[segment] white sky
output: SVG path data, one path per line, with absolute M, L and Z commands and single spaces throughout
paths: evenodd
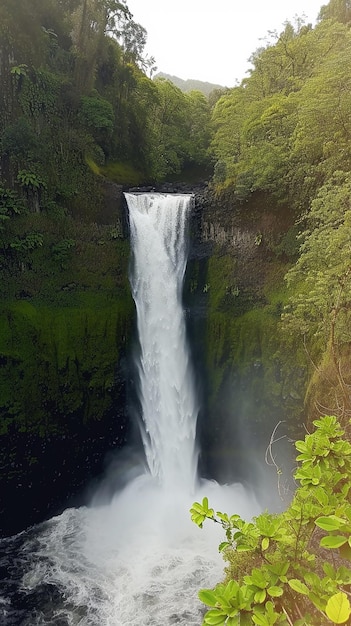
M 255 50 L 265 43 L 259 40 L 265 39 L 269 31 L 282 31 L 285 20 L 293 21 L 295 16 L 306 17 L 305 21 L 314 24 L 322 5 L 328 4 L 328 0 L 128 0 L 127 4 L 135 21 L 141 24 L 148 32 L 148 42 L 146 50 L 149 56 L 155 57 L 158 70 L 185 79 L 196 79 L 231 87 L 242 80 L 250 66 L 248 59 Z

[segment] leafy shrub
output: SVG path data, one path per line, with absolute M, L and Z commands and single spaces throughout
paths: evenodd
M 190 511 L 192 520 L 201 528 L 206 518 L 221 523 L 226 535 L 226 540 L 220 544 L 219 549 L 229 563 L 226 580 L 214 589 L 200 591 L 199 598 L 211 608 L 204 616 L 204 624 L 215 626 L 256 624 L 260 626 L 315 626 L 350 623 L 351 607 L 349 598 L 351 587 L 351 571 L 349 564 L 351 557 L 351 444 L 343 437 L 344 433 L 335 416 L 326 416 L 313 422 L 316 429 L 314 433 L 306 436 L 304 441 L 296 441 L 298 467 L 294 476 L 300 484 L 290 505 L 285 512 L 278 514 L 263 513 L 248 523 L 238 515 L 231 516 L 211 509 L 206 498 L 200 503 L 194 503 Z
M 80 118 L 87 127 L 95 129 L 104 129 L 112 132 L 114 121 L 114 115 L 113 108 L 110 102 L 98 96 L 95 97 L 83 96 L 81 102 Z

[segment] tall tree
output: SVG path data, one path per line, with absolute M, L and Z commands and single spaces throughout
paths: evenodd
M 326 19 L 333 19 L 345 24 L 351 23 L 351 0 L 330 0 L 327 5 L 323 5 L 320 11 L 319 18 L 323 20 Z

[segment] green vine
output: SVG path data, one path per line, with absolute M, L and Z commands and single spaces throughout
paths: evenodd
M 344 433 L 335 416 L 326 416 L 314 422 L 315 431 L 296 443 L 298 467 L 294 476 L 300 484 L 290 505 L 284 513 L 278 514 L 263 513 L 249 522 L 236 515 L 229 516 L 211 509 L 205 497 L 201 503 L 195 502 L 190 511 L 192 520 L 201 528 L 205 520 L 209 519 L 222 525 L 227 539 L 218 547 L 230 565 L 226 568 L 227 579 L 213 590 L 207 589 L 199 591 L 199 598 L 210 607 L 204 617 L 204 625 L 218 626 L 222 625 L 233 626 L 256 624 L 260 626 L 316 626 L 348 623 L 351 615 L 350 597 L 351 593 L 351 506 L 350 499 L 351 477 L 351 444 L 343 437 Z

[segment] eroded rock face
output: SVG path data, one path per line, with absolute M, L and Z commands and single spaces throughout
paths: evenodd
M 199 435 L 201 439 L 203 473 L 223 481 L 244 480 L 258 479 L 261 463 L 272 432 L 278 421 L 285 420 L 293 431 L 302 422 L 304 389 L 306 384 L 306 371 L 304 366 L 297 362 L 295 351 L 287 352 L 279 326 L 285 296 L 284 275 L 290 260 L 280 252 L 279 243 L 293 223 L 293 216 L 286 210 L 272 206 L 262 197 L 252 198 L 251 204 L 239 205 L 227 199 L 220 202 L 206 191 L 196 199 L 191 228 L 192 240 L 186 278 L 185 295 L 189 332 L 197 374 L 202 410 L 199 425 Z M 248 454 L 254 461 L 248 465 Z

